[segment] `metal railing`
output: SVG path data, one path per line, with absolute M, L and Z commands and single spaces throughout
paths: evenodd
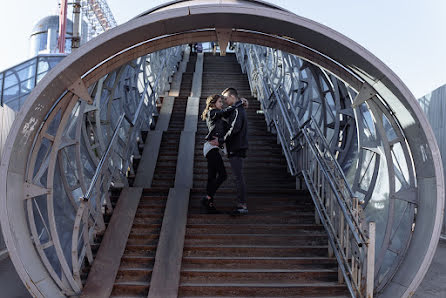
M 352 297 L 373 297 L 375 230 L 375 223 L 370 222 L 368 227 L 364 226 L 363 210 L 357 198 L 353 196 L 340 168 L 329 152 L 325 139 L 314 121 L 310 119 L 301 126 L 301 132 L 298 137 L 300 148 L 295 149 L 300 151 L 301 163 L 300 162 L 301 171 L 316 208 L 317 220 L 323 224 L 328 233 L 330 245 L 329 256 L 335 255 L 339 264 L 339 279 L 342 283 L 344 278 Z
M 72 254 L 73 276 L 77 283 L 82 287 L 80 273 L 84 260 L 87 255 L 88 263 L 93 264 L 93 256 L 90 243 L 90 239 L 96 229 L 105 230 L 105 225 L 102 218 L 101 206 L 102 208 L 101 200 L 91 203 L 93 194 L 97 195 L 101 193 L 103 187 L 108 188 L 106 184 L 106 175 L 104 175 L 104 170 L 110 170 L 110 160 L 112 154 L 119 155 L 114 146 L 119 137 L 119 130 L 123 128 L 123 122 L 126 118 L 123 112 L 119 118 L 115 129 L 105 152 L 102 156 L 86 194 L 80 200 L 79 207 L 76 214 L 74 224 L 72 238 Z M 111 202 L 109 197 L 105 191 L 104 196 L 106 205 L 111 207 Z
M 42 54 L 25 61 L 15 66 L 1 72 L 0 73 L 0 99 L 2 107 L 5 104 L 14 110 L 18 112 L 29 94 L 39 81 L 56 65 L 67 55 L 63 54 Z
M 141 130 L 148 130 L 156 119 L 158 99 L 168 90 L 170 79 L 177 69 L 184 46 L 179 46 L 158 51 L 138 58 L 105 75 L 87 88 L 94 102 L 90 104 L 65 91 L 45 117 L 44 121 L 48 125 L 41 125 L 35 139 L 28 163 L 30 180 L 35 185 L 42 185 L 50 190 L 46 196 L 56 206 L 48 212 L 42 212 L 47 206 L 40 193 L 32 194 L 27 203 L 29 223 L 36 248 L 49 273 L 64 294 L 71 296 L 79 294 L 82 290 L 81 271 L 87 261 L 91 264 L 94 259 L 91 246 L 97 236 L 105 231 L 105 216 L 110 215 L 113 210 L 109 192 L 110 186 L 119 187 L 128 185 L 128 179 L 133 173 L 133 159 L 139 155 L 138 147 L 141 143 L 142 137 Z M 48 171 L 53 173 L 54 179 L 46 179 Z M 59 137 L 62 145 L 55 145 Z
M 318 124 L 309 113 L 303 113 L 306 118 L 300 117 L 290 97 L 284 90 L 282 81 L 275 79 L 274 74 L 267 70 L 257 50 L 258 46 L 238 44 L 236 53 L 243 70 L 247 73 L 252 93 L 256 95 L 261 104 L 269 128 L 276 133 L 283 149 L 291 175 L 303 178 L 315 205 L 316 220 L 324 225 L 329 237 L 329 256 L 336 256 L 339 266 L 338 280 L 346 284 L 352 297 L 373 297 L 374 283 L 375 237 L 375 222 L 366 223 L 363 214 L 361 203 L 353 194 L 341 168 Z
M 102 206 L 105 204 L 109 213 L 113 210 L 108 191 L 110 186 L 111 178 L 126 175 L 122 170 L 126 171 L 130 165 L 130 156 L 134 149 L 129 146 L 122 147 L 115 145 L 119 142 L 126 144 L 126 140 L 120 137 L 122 129 L 128 131 L 122 135 L 131 135 L 130 140 L 136 140 L 136 135 L 142 128 L 142 120 L 146 119 L 143 114 L 143 110 L 146 115 L 153 115 L 156 111 L 156 99 L 158 95 L 155 89 L 164 90 L 157 85 L 160 82 L 164 82 L 164 76 L 157 76 L 152 84 L 147 79 L 135 113 L 132 118 L 128 117 L 123 111 L 120 116 L 106 149 L 101 157 L 87 191 L 84 196 L 80 198 L 79 206 L 75 218 L 72 237 L 72 253 L 73 277 L 82 289 L 82 285 L 80 275 L 81 269 L 86 257 L 91 265 L 93 261 L 93 256 L 90 243 L 95 232 L 105 230 L 105 224 L 103 220 Z M 160 69 L 167 68 L 171 61 L 171 57 L 167 57 L 162 63 Z M 144 98 L 147 96 L 150 105 L 146 105 Z M 115 174 L 120 168 L 122 173 Z M 115 164 L 122 164 L 117 168 Z M 152 92 L 148 93 L 149 87 Z M 99 201 L 97 197 L 101 198 Z

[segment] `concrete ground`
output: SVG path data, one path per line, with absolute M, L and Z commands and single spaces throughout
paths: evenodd
M 6 259 L 0 261 L 0 297 L 15 298 L 31 298 L 31 295 L 30 295 L 17 274 L 10 259 L 6 257 Z
M 437 250 L 430 267 L 423 281 L 415 293 L 413 297 L 416 298 L 446 298 L 446 240 L 440 240 L 438 245 Z

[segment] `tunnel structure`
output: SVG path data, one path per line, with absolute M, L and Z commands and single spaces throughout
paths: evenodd
M 427 270 L 433 257 L 440 233 L 444 206 L 444 180 L 440 154 L 431 128 L 411 92 L 387 66 L 360 45 L 329 28 L 262 1 L 175 1 L 148 11 L 92 40 L 65 58 L 39 82 L 18 114 L 5 144 L 1 165 L 0 210 L 2 231 L 9 255 L 21 279 L 33 296 L 52 297 L 76 295 L 82 291 L 81 273 L 84 259 L 94 262 L 89 242 L 96 232 L 105 230 L 104 216 L 113 210 L 108 191 L 110 187 L 127 187 L 132 160 L 136 155 L 142 131 L 150 131 L 157 122 L 159 98 L 165 96 L 190 43 L 218 41 L 223 56 L 229 41 L 244 73 L 248 76 L 251 92 L 261 103 L 261 110 L 270 131 L 276 135 L 286 157 L 289 175 L 296 176 L 296 187 L 308 186 L 314 199 L 324 193 L 311 176 L 317 166 L 301 156 L 319 150 L 318 157 L 327 159 L 335 178 L 343 187 L 332 186 L 345 201 L 333 220 L 342 212 L 353 217 L 344 224 L 356 229 L 358 260 L 366 261 L 361 252 L 363 234 L 370 232 L 365 224 L 376 223 L 376 236 L 374 250 L 373 291 L 381 297 L 407 297 L 413 294 Z M 314 141 L 313 151 L 302 153 L 306 142 Z M 316 207 L 323 222 L 323 204 Z M 347 280 L 353 279 L 346 268 L 342 267 Z M 360 204 L 361 215 L 350 211 Z M 349 281 L 350 293 L 354 292 L 355 285 Z M 336 257 L 342 260 L 342 248 Z

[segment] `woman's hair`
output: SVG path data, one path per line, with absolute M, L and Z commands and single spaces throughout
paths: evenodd
M 216 94 L 209 96 L 206 100 L 206 107 L 202 113 L 203 114 L 201 116 L 202 120 L 206 120 L 208 111 L 212 108 L 214 108 L 216 103 L 221 97 L 221 95 Z

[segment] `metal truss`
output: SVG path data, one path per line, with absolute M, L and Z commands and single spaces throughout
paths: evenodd
M 117 26 L 117 22 L 116 22 L 112 13 L 106 1 L 107 0 L 81 0 L 81 6 L 82 14 L 88 22 L 89 26 L 88 31 L 88 35 L 87 40 L 90 40 L 100 34 L 112 28 Z

